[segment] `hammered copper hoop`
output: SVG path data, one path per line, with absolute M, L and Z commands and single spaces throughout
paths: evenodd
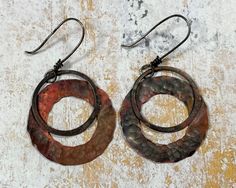
M 198 90 L 197 87 L 192 80 L 186 73 L 182 74 L 183 72 L 177 69 L 170 67 L 158 67 L 157 71 L 163 70 L 167 70 L 180 73 L 188 82 L 181 80 L 178 78 L 166 76 L 150 77 L 136 82 L 137 85 L 135 90 L 132 89 L 125 98 L 122 104 L 122 107 L 120 113 L 122 129 L 128 143 L 133 148 L 144 157 L 156 162 L 176 162 L 192 155 L 201 144 L 205 137 L 208 129 L 208 116 L 207 107 Z M 186 134 L 180 139 L 167 145 L 163 144 L 157 144 L 148 139 L 144 136 L 140 127 L 140 124 L 144 118 L 142 116 L 140 112 L 141 106 L 149 100 L 153 96 L 159 94 L 168 94 L 176 97 L 186 105 L 189 113 L 189 117 L 184 122 L 179 125 L 172 127 L 166 131 L 164 127 L 151 127 L 147 124 L 149 128 L 163 132 L 172 132 L 180 130 L 187 126 Z M 144 73 L 143 78 L 151 72 L 149 71 Z M 136 105 L 132 106 L 133 101 Z
M 104 152 L 107 147 L 112 140 L 116 124 L 115 119 L 115 111 L 109 98 L 107 94 L 101 89 L 97 88 L 97 92 L 98 96 L 101 100 L 101 109 L 96 117 L 97 121 L 97 126 L 90 140 L 83 144 L 76 146 L 66 146 L 55 140 L 45 127 L 37 122 L 31 108 L 29 115 L 28 124 L 27 129 L 30 135 L 32 142 L 40 152 L 43 155 L 50 160 L 60 164 L 67 165 L 76 165 L 83 164 L 89 162 L 93 160 Z M 76 80 L 63 80 L 55 82 L 52 84 L 50 84 L 41 90 L 38 95 L 38 100 L 39 112 L 42 117 L 44 121 L 47 121 L 49 112 L 50 112 L 54 104 L 58 102 L 61 98 L 72 96 L 86 100 L 89 103 L 93 106 L 96 105 L 93 96 L 93 92 L 89 82 L 82 80 Z

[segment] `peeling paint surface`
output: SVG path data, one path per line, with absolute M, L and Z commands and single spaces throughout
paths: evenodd
M 0 114 L 0 187 L 97 187 L 106 187 L 110 188 L 123 187 L 212 187 L 236 187 L 236 87 L 236 21 L 235 0 L 209 0 L 202 1 L 184 0 L 169 1 L 159 0 L 135 0 L 111 1 L 79 0 L 63 1 L 53 0 L 32 1 L 0 0 L 0 17 L 1 21 L 0 32 L 0 85 L 1 89 Z M 63 19 L 70 17 L 77 17 L 84 23 L 86 30 L 85 40 L 82 45 L 63 68 L 81 71 L 93 79 L 100 88 L 107 92 L 112 101 L 114 108 L 119 112 L 123 99 L 131 88 L 135 80 L 139 75 L 139 68 L 170 49 L 179 42 L 188 30 L 184 28 L 181 20 L 174 21 L 170 20 L 154 32 L 135 48 L 129 50 L 120 48 L 120 44 L 132 42 L 146 32 L 160 20 L 174 13 L 180 13 L 192 20 L 192 32 L 189 40 L 174 53 L 170 55 L 164 64 L 185 70 L 197 83 L 208 106 L 209 112 L 210 127 L 206 139 L 198 151 L 191 157 L 174 164 L 156 164 L 139 156 L 125 141 L 118 119 L 113 141 L 102 155 L 90 163 L 78 166 L 62 166 L 45 159 L 32 145 L 26 129 L 31 99 L 35 87 L 45 74 L 59 58 L 63 58 L 76 44 L 81 31 L 77 25 L 71 22 L 65 25 L 37 55 L 29 56 L 24 54 L 24 50 L 34 49 Z M 55 105 L 49 116 L 48 124 L 60 129 L 71 129 L 85 121 L 91 112 L 91 106 L 74 98 L 66 98 Z M 187 111 L 180 102 L 170 97 L 157 96 L 150 100 L 143 108 L 145 116 L 151 121 L 167 126 L 179 123 L 187 117 Z M 169 143 L 182 137 L 185 130 L 171 134 L 156 133 L 143 126 L 144 135 L 158 143 Z M 73 146 L 84 143 L 90 139 L 95 129 L 96 124 L 82 134 L 71 138 L 54 137 L 61 143 Z

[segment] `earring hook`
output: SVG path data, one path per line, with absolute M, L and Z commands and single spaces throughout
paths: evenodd
M 31 51 L 25 51 L 25 53 L 33 55 L 37 53 L 46 43 L 56 32 L 63 24 L 71 20 L 76 21 L 81 26 L 82 30 L 82 34 L 81 38 L 79 42 L 76 46 L 65 58 L 61 60 L 60 58 L 54 66 L 54 70 L 53 68 L 54 74 L 55 76 L 56 74 L 56 72 L 62 67 L 64 62 L 76 51 L 81 44 L 84 38 L 85 30 L 85 29 L 81 21 L 75 18 L 67 18 L 58 25 L 46 38 L 37 48 Z M 46 75 L 51 72 L 50 70 Z
M 142 37 L 131 44 L 126 44 L 128 45 L 122 44 L 121 47 L 130 48 L 132 48 L 136 46 L 136 44 L 137 44 L 153 31 L 155 29 L 160 25 L 166 21 L 174 17 L 177 17 L 183 19 L 186 23 L 188 27 L 188 32 L 185 38 L 177 45 L 169 51 L 162 56 L 161 57 L 157 56 L 157 57 L 152 63 L 151 61 L 151 65 L 144 65 L 142 69 L 146 69 L 148 67 L 153 66 L 157 66 L 161 63 L 164 58 L 174 51 L 179 47 L 187 40 L 190 35 L 191 31 L 191 24 L 189 20 L 188 22 L 188 19 L 182 15 L 178 14 L 174 14 L 174 15 L 169 16 L 158 23 L 153 27 L 146 33 Z

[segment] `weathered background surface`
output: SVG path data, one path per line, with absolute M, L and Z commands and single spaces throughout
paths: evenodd
M 236 101 L 236 21 L 235 0 L 207 0 L 203 1 L 185 0 L 168 1 L 164 0 L 124 0 L 109 0 L 97 1 L 93 0 L 49 1 L 44 0 L 38 1 L 26 0 L 22 1 L 10 0 L 0 0 L 0 76 L 1 97 L 0 104 L 0 187 L 150 187 L 236 187 Z M 44 38 L 59 22 L 68 17 L 77 17 L 83 22 L 86 28 L 86 36 L 83 44 L 65 67 L 84 72 L 95 80 L 97 84 L 109 94 L 118 112 L 123 99 L 139 74 L 139 68 L 159 54 L 176 44 L 186 31 L 184 27 L 180 26 L 182 22 L 170 22 L 158 30 L 139 46 L 132 50 L 120 49 L 121 42 L 130 42 L 140 36 L 161 19 L 174 13 L 180 13 L 192 20 L 192 33 L 190 39 L 170 57 L 166 64 L 180 68 L 186 71 L 196 80 L 209 107 L 210 119 L 210 128 L 207 138 L 200 149 L 191 157 L 175 164 L 156 164 L 140 157 L 126 144 L 121 131 L 118 118 L 113 142 L 102 156 L 90 163 L 81 166 L 65 167 L 46 160 L 32 145 L 26 130 L 27 119 L 33 90 L 44 74 L 57 60 L 72 49 L 78 39 L 78 27 L 72 23 L 67 24 L 50 43 L 53 47 L 32 57 L 24 55 L 23 51 L 37 46 Z M 50 122 L 55 127 L 69 129 L 84 121 L 91 111 L 90 107 L 81 101 L 69 98 L 57 104 L 50 115 Z M 145 106 L 144 113 L 149 115 L 150 120 L 164 124 L 180 122 L 187 115 L 180 104 L 175 108 L 176 101 L 172 98 L 166 98 L 162 101 L 157 98 L 149 106 Z M 156 134 L 146 129 L 146 135 L 161 143 L 167 143 L 181 137 L 185 131 L 174 134 Z M 66 139 L 56 137 L 65 144 L 72 145 L 80 144 L 88 140 L 95 127 L 80 136 Z

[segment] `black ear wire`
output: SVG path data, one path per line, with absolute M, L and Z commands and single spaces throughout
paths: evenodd
M 54 69 L 53 69 L 55 72 L 59 70 L 63 65 L 64 62 L 76 51 L 83 41 L 85 32 L 85 29 L 83 25 L 80 20 L 79 20 L 75 18 L 67 18 L 58 25 L 46 38 L 37 48 L 31 51 L 26 51 L 24 52 L 28 54 L 32 54 L 32 55 L 37 53 L 39 49 L 41 49 L 46 43 L 56 32 L 62 25 L 68 21 L 72 21 L 71 20 L 78 22 L 82 29 L 82 34 L 81 38 L 79 42 L 76 46 L 65 58 L 61 60 L 60 58 L 54 66 Z

